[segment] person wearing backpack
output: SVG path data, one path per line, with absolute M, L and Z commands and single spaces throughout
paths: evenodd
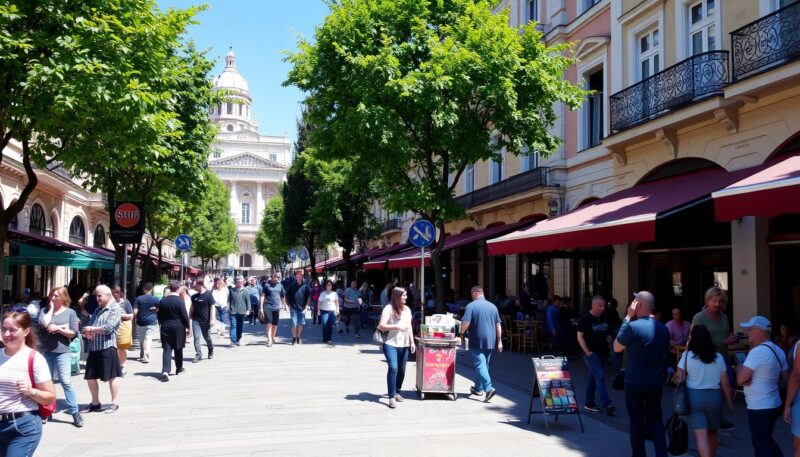
M 755 457 L 783 457 L 782 451 L 773 437 L 773 431 L 776 420 L 782 413 L 779 383 L 786 380 L 789 374 L 784 351 L 770 340 L 772 328 L 771 322 L 763 316 L 756 316 L 740 325 L 747 333 L 751 348 L 745 360 L 736 370 L 736 379 L 738 384 L 744 386 L 744 391 L 753 448 Z
M 309 306 L 311 293 L 309 288 L 303 281 L 303 274 L 302 270 L 298 270 L 295 275 L 295 280 L 288 286 L 286 294 L 286 301 L 289 306 L 292 324 L 291 330 L 292 332 L 292 345 L 298 344 L 302 344 L 301 338 L 303 325 L 305 325 L 305 318 L 304 311 Z
M 49 405 L 48 412 L 52 414 L 56 396 L 50 372 L 45 358 L 34 349 L 37 345 L 37 338 L 32 329 L 32 318 L 24 308 L 13 307 L 4 316 L 2 323 L 2 338 L 5 348 L 0 353 L 0 456 L 33 456 L 41 439 L 42 431 L 42 423 L 39 411 L 40 406 Z

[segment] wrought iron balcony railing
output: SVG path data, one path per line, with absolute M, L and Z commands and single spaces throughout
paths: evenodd
M 611 131 L 621 131 L 688 105 L 705 98 L 720 94 L 725 86 L 729 84 L 728 51 L 712 51 L 695 55 L 649 77 L 611 96 L 610 103 Z
M 731 32 L 732 66 L 732 73 L 733 81 L 737 81 L 756 74 L 773 67 L 796 60 L 800 55 L 800 2 L 796 2 L 789 5 Z
M 538 167 L 531 170 L 513 176 L 500 182 L 457 197 L 456 200 L 463 208 L 467 209 L 475 206 L 515 195 L 529 190 L 548 186 L 549 171 L 549 167 Z
M 403 226 L 401 218 L 392 218 L 384 221 L 381 225 L 381 233 L 385 233 L 390 231 L 401 230 Z

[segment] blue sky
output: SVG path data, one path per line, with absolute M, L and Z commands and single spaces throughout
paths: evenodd
M 322 22 L 328 10 L 323 0 L 206 0 L 157 0 L 159 7 L 165 9 L 172 7 L 184 8 L 205 3 L 210 7 L 197 17 L 199 24 L 191 27 L 190 34 L 200 49 L 210 49 L 209 57 L 216 61 L 214 77 L 224 69 L 224 56 L 232 44 L 235 53 L 237 69 L 248 82 L 253 100 L 253 107 L 262 134 L 281 135 L 287 130 L 293 141 L 296 136 L 296 119 L 299 115 L 302 93 L 294 87 L 282 87 L 290 66 L 283 62 L 283 51 L 296 49 L 298 35 L 312 40 L 315 26 Z

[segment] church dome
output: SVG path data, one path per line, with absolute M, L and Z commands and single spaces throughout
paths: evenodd
M 235 55 L 231 48 L 226 57 L 226 67 L 222 73 L 217 78 L 214 84 L 214 89 L 223 89 L 239 91 L 249 94 L 249 87 L 247 82 L 238 72 L 235 67 Z

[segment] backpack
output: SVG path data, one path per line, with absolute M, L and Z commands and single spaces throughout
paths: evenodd
M 306 304 L 308 301 L 310 295 L 310 291 L 307 285 L 303 284 L 296 292 L 294 297 L 295 299 L 295 307 L 301 309 L 305 308 Z

